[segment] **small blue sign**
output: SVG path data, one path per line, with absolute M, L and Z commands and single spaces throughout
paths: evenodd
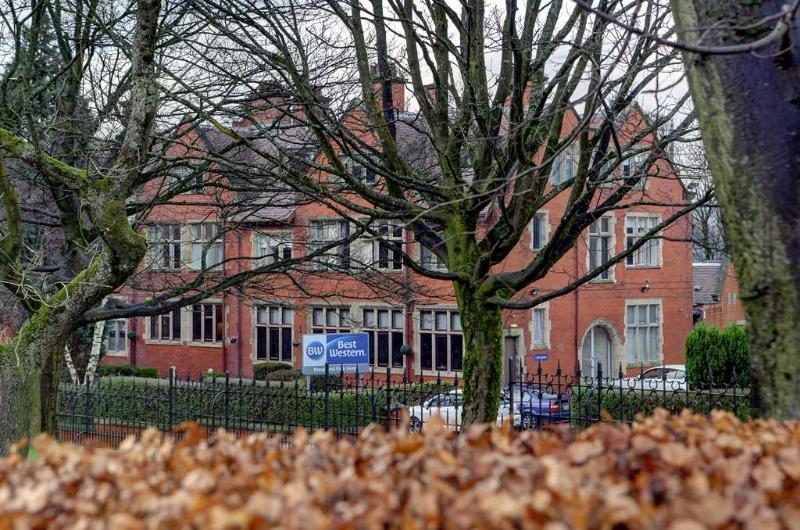
M 306 375 L 317 375 L 325 373 L 325 364 L 329 364 L 329 373 L 333 374 L 340 373 L 353 373 L 357 371 L 363 372 L 368 369 L 369 357 L 369 333 L 335 333 L 333 334 L 312 334 L 303 336 L 303 359 L 302 372 Z
M 534 354 L 534 360 L 537 361 L 544 361 L 548 360 L 549 357 L 547 353 L 541 353 L 537 354 Z

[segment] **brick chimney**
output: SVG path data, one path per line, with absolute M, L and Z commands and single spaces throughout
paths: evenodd
M 406 80 L 396 74 L 395 68 L 392 68 L 391 86 L 392 98 L 392 105 L 395 110 L 405 110 L 405 88 Z M 377 64 L 372 64 L 370 70 L 373 80 L 373 86 L 375 94 L 380 98 L 382 87 L 382 80 L 379 73 Z
M 292 104 L 293 97 L 291 92 L 278 83 L 271 81 L 264 81 L 259 83 L 257 87 L 246 99 L 241 105 L 241 111 L 248 116 L 234 123 L 234 127 L 244 127 L 259 123 L 266 124 L 270 123 L 291 124 L 299 107 Z

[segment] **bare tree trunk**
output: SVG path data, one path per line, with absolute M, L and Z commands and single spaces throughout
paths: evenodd
M 84 381 L 93 382 L 97 366 L 99 361 L 106 321 L 101 321 L 94 324 L 93 336 L 90 354 L 84 374 Z
M 778 418 L 800 418 L 800 70 L 798 51 L 792 43 L 800 42 L 800 30 L 796 19 L 789 28 L 782 43 L 751 53 L 731 55 L 685 53 L 684 58 L 723 217 L 723 222 L 741 288 L 741 299 L 747 312 L 752 352 L 752 402 L 762 415 Z M 696 42 L 703 28 L 751 24 L 748 31 L 726 31 L 722 45 L 752 42 L 775 27 L 775 18 L 754 28 L 753 21 L 781 12 L 783 2 L 776 0 L 759 2 L 719 0 L 672 0 L 673 15 L 683 41 Z
M 502 381 L 503 330 L 502 309 L 495 305 L 490 304 L 478 292 L 475 286 L 456 284 L 456 292 L 464 338 L 463 379 L 464 404 L 462 421 L 464 425 L 476 423 L 494 423 L 498 414 L 500 393 Z
M 80 383 L 80 379 L 74 364 L 69 346 L 69 345 L 65 346 L 64 359 L 72 381 L 74 384 L 79 385 Z

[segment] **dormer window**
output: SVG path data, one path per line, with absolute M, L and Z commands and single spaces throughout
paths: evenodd
M 271 265 L 282 260 L 288 260 L 292 258 L 292 235 L 289 231 L 285 233 L 260 233 L 256 234 L 256 256 L 255 267 L 261 267 Z
M 171 189 L 180 188 L 182 193 L 202 193 L 204 188 L 203 171 L 197 171 L 189 165 L 177 165 L 170 169 L 168 180 L 168 184 Z
M 558 185 L 575 178 L 578 160 L 578 145 L 575 143 L 568 146 L 553 160 L 550 178 L 551 184 Z
M 373 170 L 349 157 L 344 158 L 344 164 L 348 171 L 356 180 L 365 182 L 367 184 L 375 184 L 377 177 Z

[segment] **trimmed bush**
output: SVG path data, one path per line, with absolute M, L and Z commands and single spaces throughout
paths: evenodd
M 156 368 L 139 368 L 132 365 L 126 364 L 124 365 L 99 365 L 96 369 L 96 375 L 101 376 L 124 376 L 131 377 L 154 378 L 158 378 L 158 373 Z
M 137 375 L 138 377 L 149 378 L 155 379 L 158 378 L 158 372 L 156 368 L 139 368 Z
M 293 381 L 302 379 L 303 377 L 302 371 L 298 369 L 280 369 L 267 373 L 265 377 L 265 381 Z
M 261 361 L 263 362 L 258 362 L 253 365 L 254 378 L 258 380 L 266 380 L 267 375 L 273 372 L 281 370 L 292 370 L 293 368 L 292 363 L 277 361 Z
M 699 414 L 709 414 L 713 409 L 731 412 L 740 419 L 747 420 L 752 417 L 748 389 L 732 388 L 721 391 L 710 390 L 692 391 L 667 391 L 626 389 L 581 387 L 573 389 L 570 399 L 570 411 L 573 425 L 589 425 L 606 413 L 616 421 L 633 422 L 638 414 L 649 417 L 659 408 L 678 414 L 686 409 Z
M 691 389 L 705 389 L 735 385 L 743 386 L 749 384 L 749 347 L 747 331 L 745 327 L 738 325 L 731 325 L 722 330 L 715 327 L 700 324 L 694 328 L 687 338 L 686 343 L 686 362 L 688 382 Z

